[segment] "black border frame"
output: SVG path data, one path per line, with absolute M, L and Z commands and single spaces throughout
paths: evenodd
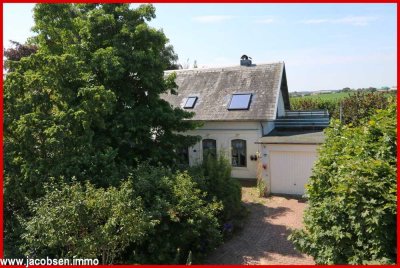
M 252 100 L 253 93 L 235 93 L 233 94 L 232 95 L 228 106 L 228 110 L 249 110 Z M 232 102 L 234 96 L 236 96 L 237 95 L 250 95 L 250 97 L 247 108 L 230 108 L 230 106 Z
M 198 98 L 197 96 L 191 96 L 187 97 L 187 99 L 183 108 L 186 109 L 193 109 L 195 106 L 197 102 Z M 195 98 L 195 99 L 192 106 L 188 106 L 188 107 L 186 106 L 188 101 L 190 98 Z

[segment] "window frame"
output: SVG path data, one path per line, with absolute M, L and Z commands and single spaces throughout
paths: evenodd
M 228 107 L 228 110 L 249 110 L 251 103 L 253 94 L 251 93 L 236 93 L 232 94 Z M 239 96 L 242 95 L 249 95 L 249 99 L 248 104 L 246 108 L 232 108 L 230 107 L 235 96 Z
M 205 155 L 204 142 L 207 141 L 212 141 L 215 146 L 213 149 L 215 150 L 215 155 L 212 156 L 217 157 L 217 141 L 216 139 L 212 139 L 208 138 L 206 139 L 202 139 L 202 145 L 201 143 L 202 153 L 203 161 L 207 159 L 205 159 Z M 207 150 L 210 150 L 208 147 Z
M 190 165 L 190 147 L 188 146 L 182 146 L 184 147 L 180 147 L 179 150 L 178 154 L 179 156 L 179 161 L 181 161 L 183 165 L 184 164 Z
M 231 163 L 232 167 L 237 168 L 246 168 L 247 166 L 247 140 L 241 139 L 232 139 L 231 142 Z M 240 158 L 240 152 L 237 153 L 237 156 L 235 156 L 237 162 L 238 162 L 235 166 L 234 163 L 234 156 L 233 151 L 234 149 L 237 150 L 234 146 L 234 142 L 238 142 L 237 141 L 243 142 L 244 146 L 243 150 L 244 154 L 244 163 L 241 163 Z
M 186 109 L 193 109 L 195 106 L 197 102 L 198 98 L 197 96 L 191 96 L 187 97 L 187 98 L 183 108 Z M 189 99 L 194 99 L 193 104 L 191 106 L 187 106 Z

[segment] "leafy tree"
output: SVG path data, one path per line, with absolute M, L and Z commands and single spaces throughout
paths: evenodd
M 13 46 L 13 47 L 4 50 L 4 55 L 7 59 L 5 69 L 8 70 L 9 68 L 7 65 L 8 62 L 13 61 L 18 61 L 22 59 L 23 57 L 27 57 L 33 54 L 37 51 L 37 46 L 29 44 L 22 44 L 18 42 L 10 40 L 10 41 Z
M 179 134 L 197 126 L 188 120 L 192 114 L 171 106 L 159 97 L 161 93 L 174 92 L 174 75 L 164 78 L 163 71 L 176 62 L 177 57 L 163 32 L 148 26 L 147 22 L 155 17 L 155 8 L 150 5 L 143 5 L 136 9 L 131 9 L 128 4 L 37 4 L 34 9 L 35 31 L 37 35 L 29 43 L 37 48 L 36 52 L 22 57 L 9 57 L 6 63 L 9 69 L 4 85 L 4 206 L 6 254 L 16 255 L 21 227 L 17 218 L 28 218 L 27 202 L 44 195 L 43 184 L 51 179 L 69 181 L 73 176 L 79 181 L 90 180 L 95 186 L 106 187 L 119 184 L 120 180 L 128 175 L 130 169 L 143 160 L 171 165 L 177 160 L 177 147 L 192 144 L 196 138 Z
M 134 190 L 143 202 L 144 209 L 149 212 L 157 223 L 139 243 L 131 243 L 124 256 L 132 263 L 151 264 L 184 264 L 187 260 L 189 255 L 193 255 L 193 261 L 199 263 L 208 253 L 216 248 L 221 243 L 222 238 L 217 217 L 222 209 L 222 203 L 217 200 L 206 200 L 206 193 L 200 190 L 198 186 L 187 172 L 174 173 L 169 169 L 161 167 L 152 167 L 147 164 L 141 164 L 132 174 L 129 179 L 132 183 Z
M 46 195 L 31 204 L 34 216 L 25 222 L 24 246 L 27 256 L 34 258 L 99 258 L 103 264 L 112 264 L 122 251 L 132 242 L 136 242 L 144 237 L 147 233 L 156 223 L 144 210 L 141 199 L 134 195 L 131 183 L 125 181 L 118 190 L 112 186 L 106 190 L 101 188 L 97 189 L 88 182 L 83 186 L 77 182 L 71 185 L 62 184 L 58 187 L 50 186 L 46 189 Z
M 379 263 L 396 263 L 396 223 L 397 179 L 396 175 L 397 153 L 397 141 L 396 104 L 393 100 L 391 104 L 386 110 L 378 110 L 369 118 L 364 119 L 360 126 L 342 125 L 336 119 L 326 131 L 326 141 L 321 148 L 319 158 L 315 166 L 307 188 L 307 196 L 309 200 L 309 206 L 304 215 L 305 226 L 303 230 L 297 230 L 291 235 L 291 239 L 299 250 L 313 256 L 317 264 L 356 264 Z

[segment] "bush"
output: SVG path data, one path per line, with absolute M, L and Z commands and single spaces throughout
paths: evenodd
M 127 182 L 122 184 L 120 188 L 96 189 L 88 182 L 84 187 L 78 183 L 70 185 L 63 184 L 58 187 L 52 186 L 47 188 L 46 195 L 30 205 L 34 216 L 24 223 L 25 231 L 23 236 L 24 244 L 23 249 L 28 256 L 36 258 L 43 258 L 47 257 L 60 258 L 99 258 L 103 264 L 111 264 L 128 245 L 143 239 L 147 232 L 157 223 L 144 211 L 141 199 L 134 196 L 131 183 Z
M 387 95 L 378 92 L 376 93 L 364 93 L 358 92 L 349 97 L 342 100 L 342 122 L 346 124 L 353 123 L 351 124 L 357 125 L 362 122 L 364 118 L 370 117 L 375 111 L 377 109 L 383 109 L 387 108 L 391 98 L 388 98 Z M 335 114 L 336 118 L 340 118 L 338 114 Z
M 219 228 L 217 217 L 216 217 L 222 208 L 221 202 L 213 201 L 209 202 L 205 201 L 206 193 L 200 190 L 197 185 L 188 174 L 187 172 L 180 172 L 174 173 L 169 169 L 161 167 L 154 167 L 144 164 L 137 168 L 129 179 L 132 183 L 136 195 L 140 197 L 143 202 L 144 210 L 148 212 L 157 223 L 147 236 L 138 243 L 132 243 L 125 253 L 125 257 L 132 263 L 151 264 L 171 264 L 176 263 L 185 264 L 191 251 L 193 262 L 198 263 L 211 251 L 215 249 L 222 241 L 222 237 Z
M 328 110 L 329 113 L 331 117 L 332 117 L 338 118 L 335 116 L 339 114 L 339 100 L 335 99 L 310 98 L 295 98 L 290 100 L 291 108 L 293 110 Z
M 207 193 L 207 201 L 217 200 L 222 202 L 223 208 L 218 217 L 221 225 L 225 234 L 230 234 L 235 227 L 240 227 L 242 224 L 242 219 L 244 215 L 244 208 L 241 199 L 241 187 L 239 182 L 231 177 L 231 166 L 228 160 L 227 160 L 222 153 L 218 158 L 209 155 L 206 161 L 200 166 L 191 169 L 191 173 L 203 191 Z
M 61 258 L 65 257 L 98 258 L 103 264 L 120 263 L 161 264 L 184 264 L 189 259 L 194 262 L 199 262 L 208 253 L 221 243 L 222 237 L 217 217 L 223 205 L 217 201 L 205 202 L 206 193 L 202 192 L 188 174 L 180 172 L 174 173 L 167 168 L 159 167 L 153 167 L 147 164 L 142 164 L 136 169 L 127 181 L 123 182 L 119 188 L 97 189 L 89 182 L 84 186 L 78 183 L 70 185 L 48 186 L 45 196 L 32 203 L 30 207 L 33 216 L 24 222 L 23 251 L 31 257 L 46 257 Z
M 377 109 L 386 109 L 391 98 L 387 94 L 383 94 L 379 92 L 372 93 L 356 92 L 343 99 L 326 99 L 318 98 L 314 99 L 308 98 L 301 98 L 291 99 L 291 106 L 293 110 L 312 110 L 319 109 L 328 110 L 331 118 L 340 119 L 340 106 L 342 106 L 342 123 L 348 124 L 350 123 L 357 125 L 361 123 L 363 118 L 369 117 Z
M 397 144 L 396 105 L 393 101 L 387 110 L 377 110 L 374 115 L 367 119 L 362 120 L 363 124 L 357 127 L 342 125 L 337 121 L 333 121 L 326 131 L 326 141 L 320 150 L 320 156 L 315 166 L 307 188 L 307 196 L 309 200 L 309 207 L 306 211 L 304 217 L 305 226 L 303 230 L 295 230 L 290 237 L 298 249 L 312 256 L 318 264 L 356 264 L 379 263 L 394 263 L 396 259 L 396 196 L 397 184 L 396 180 Z

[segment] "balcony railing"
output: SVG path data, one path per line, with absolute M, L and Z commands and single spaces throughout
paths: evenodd
M 329 117 L 329 113 L 328 110 L 314 110 L 300 111 L 286 110 L 285 113 L 285 117 L 297 117 L 302 116 L 300 117 L 308 116 L 312 116 L 310 117 L 317 116 Z

